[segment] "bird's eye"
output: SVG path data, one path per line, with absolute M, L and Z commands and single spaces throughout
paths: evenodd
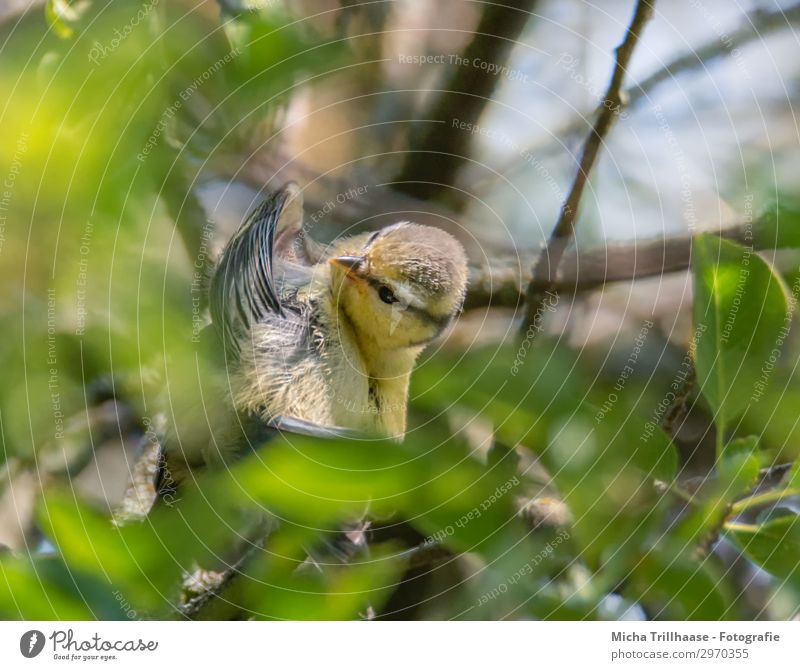
M 388 304 L 392 304 L 398 302 L 398 300 L 393 291 L 386 286 L 381 286 L 378 290 L 379 297 L 384 303 Z

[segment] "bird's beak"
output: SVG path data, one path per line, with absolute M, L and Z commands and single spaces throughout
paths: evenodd
M 330 263 L 344 270 L 348 277 L 359 277 L 363 276 L 364 262 L 364 257 L 348 256 L 338 256 L 330 259 Z

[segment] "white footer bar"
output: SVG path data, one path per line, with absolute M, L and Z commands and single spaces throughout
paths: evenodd
M 373 667 L 382 670 L 413 670 L 429 668 L 505 668 L 580 667 L 593 668 L 711 668 L 762 667 L 771 663 L 796 663 L 800 655 L 800 622 L 647 623 L 581 622 L 138 622 L 0 622 L 0 668 L 94 667 L 135 668 L 191 667 L 195 663 L 224 670 L 236 668 L 323 668 L 331 670 Z

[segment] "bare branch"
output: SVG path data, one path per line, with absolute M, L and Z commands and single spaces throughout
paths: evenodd
M 465 309 L 488 307 L 518 307 L 532 285 L 536 293 L 548 290 L 565 293 L 577 293 L 594 289 L 606 284 L 647 278 L 687 270 L 691 261 L 691 236 L 657 239 L 631 244 L 619 244 L 585 250 L 565 251 L 571 242 L 569 238 L 557 239 L 550 244 L 551 253 L 557 253 L 562 257 L 555 277 L 545 276 L 534 277 L 521 269 L 519 255 L 491 259 L 491 266 L 472 266 Z M 722 237 L 746 244 L 752 244 L 754 249 L 768 249 L 785 246 L 768 233 L 760 234 L 758 228 L 751 240 L 750 231 L 744 224 L 719 231 Z
M 622 84 L 631 57 L 644 27 L 652 15 L 654 0 L 638 0 L 634 14 L 623 41 L 616 51 L 616 62 L 612 77 L 603 100 L 598 108 L 597 118 L 583 146 L 578 171 L 545 251 L 538 259 L 533 269 L 533 277 L 528 287 L 526 319 L 523 324 L 523 333 L 532 324 L 541 307 L 544 294 L 549 290 L 554 290 L 554 279 L 548 281 L 548 287 L 543 291 L 536 286 L 542 277 L 555 277 L 566 246 L 557 243 L 573 236 L 576 215 L 585 186 L 605 138 L 622 106 Z
M 486 105 L 491 99 L 500 78 L 472 65 L 478 61 L 500 65 L 505 63 L 515 43 L 518 39 L 537 0 L 505 0 L 505 3 L 487 3 L 473 39 L 462 54 L 466 67 L 457 66 L 430 109 L 421 115 L 425 124 L 423 132 L 412 136 L 408 154 L 397 181 L 402 182 L 395 187 L 404 193 L 423 199 L 436 198 L 452 191 L 447 186 L 454 184 L 457 173 L 466 160 L 473 135 L 451 125 L 455 117 L 471 125 L 477 123 Z

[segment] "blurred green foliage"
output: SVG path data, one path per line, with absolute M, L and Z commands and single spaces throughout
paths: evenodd
M 698 327 L 695 345 L 697 349 L 696 364 L 698 378 L 705 397 L 713 408 L 719 436 L 723 435 L 726 427 L 743 412 L 751 402 L 762 374 L 762 368 L 777 344 L 779 330 L 791 319 L 787 299 L 788 292 L 778 274 L 752 250 L 710 235 L 701 235 L 695 238 L 693 247 L 694 279 L 694 320 Z

